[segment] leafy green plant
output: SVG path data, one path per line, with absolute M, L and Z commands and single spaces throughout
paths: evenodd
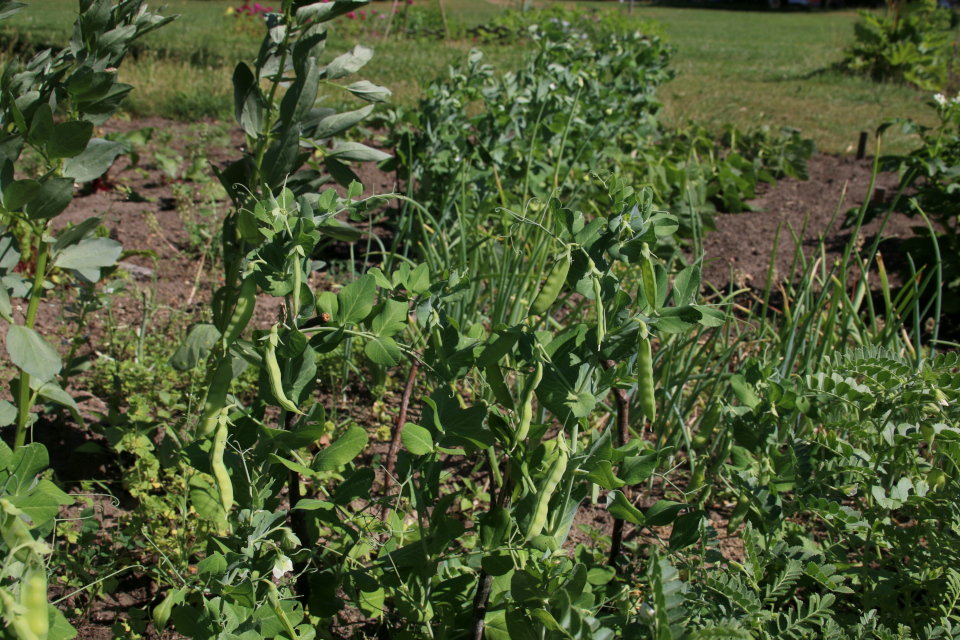
M 949 9 L 940 8 L 934 0 L 890 0 L 885 16 L 866 10 L 860 10 L 860 20 L 855 26 L 855 43 L 845 51 L 841 66 L 851 72 L 868 75 L 875 80 L 906 82 L 927 90 L 939 90 L 945 87 L 949 66 L 955 63 L 956 53 L 955 43 L 951 33 L 957 24 L 956 15 Z
M 922 145 L 909 154 L 884 156 L 881 161 L 884 168 L 899 171 L 900 179 L 898 194 L 888 209 L 901 211 L 912 217 L 920 216 L 926 225 L 914 229 L 919 235 L 904 242 L 903 247 L 910 257 L 914 268 L 937 273 L 938 308 L 944 313 L 953 314 L 960 311 L 960 225 L 956 200 L 957 178 L 960 173 L 960 100 L 937 94 L 930 105 L 936 109 L 940 124 L 931 128 L 911 120 L 899 119 L 889 121 L 881 126 L 879 133 L 898 125 L 904 133 L 917 135 Z M 929 250 L 930 236 L 936 238 L 934 252 Z M 909 190 L 916 193 L 904 202 L 902 195 Z M 878 215 L 882 211 L 876 208 L 867 214 Z

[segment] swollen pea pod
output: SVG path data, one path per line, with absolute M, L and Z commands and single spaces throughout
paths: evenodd
M 503 374 L 500 368 L 497 364 L 492 364 L 485 367 L 486 379 L 492 390 L 496 401 L 505 408 L 513 410 L 515 408 L 515 404 L 504 379 Z
M 274 325 L 268 338 L 264 356 L 264 362 L 267 368 L 268 377 L 272 392 L 280 406 L 288 411 L 299 414 L 303 414 L 294 403 L 285 396 L 282 386 L 282 374 L 276 356 L 276 348 L 279 343 L 278 330 L 277 325 Z
M 268 580 L 264 582 L 268 585 L 267 595 L 271 608 L 276 616 L 279 620 L 284 628 L 284 632 L 289 636 L 291 640 L 297 640 L 299 636 L 280 605 L 280 599 L 278 590 L 275 584 Z
M 703 447 L 710 439 L 719 420 L 721 409 L 719 404 L 713 404 L 707 411 L 702 418 L 698 432 L 691 440 L 691 445 L 692 449 L 697 450 Z
M 25 572 L 21 578 L 20 587 L 20 602 L 27 610 L 24 617 L 30 630 L 38 640 L 46 640 L 49 630 L 49 622 L 47 592 L 47 578 L 46 569 L 42 562 L 36 562 L 29 568 Z
M 12 551 L 15 559 L 21 562 L 28 562 L 34 553 L 35 541 L 27 525 L 19 516 L 20 510 L 15 507 L 3 498 L 0 502 L 0 511 L 3 515 L 0 524 L 0 533 L 9 551 Z
M 240 337 L 252 318 L 256 302 L 257 285 L 253 275 L 248 275 L 242 282 L 236 305 L 223 335 L 223 344 L 225 350 Z
M 550 500 L 556 488 L 562 479 L 567 467 L 568 459 L 567 454 L 563 447 L 560 447 L 559 455 L 550 467 L 538 494 L 533 514 L 526 536 L 527 543 L 540 535 L 547 521 L 549 505 Z
M 656 309 L 658 305 L 658 293 L 656 277 L 654 269 L 654 261 L 647 243 L 643 243 L 642 248 L 641 273 L 643 290 L 648 303 L 652 309 Z
M 748 513 L 751 503 L 750 493 L 746 490 L 742 490 L 738 498 L 736 505 L 731 514 L 727 528 L 728 535 L 733 535 Z
M 532 421 L 533 413 L 533 398 L 537 387 L 541 382 L 543 375 L 543 362 L 537 361 L 534 373 L 527 377 L 520 397 L 519 422 L 515 435 L 515 443 L 518 443 L 526 439 Z
M 216 431 L 214 436 L 213 445 L 210 452 L 210 461 L 211 471 L 217 483 L 220 492 L 222 505 L 225 513 L 229 513 L 232 507 L 234 494 L 232 482 L 224 462 L 224 457 L 228 432 L 228 416 L 229 412 L 228 408 L 223 408 L 218 418 Z
M 638 396 L 642 412 L 652 424 L 656 419 L 656 403 L 654 391 L 655 387 L 652 362 L 652 348 L 646 324 L 642 321 L 638 321 L 640 325 L 637 362 Z
M 565 252 L 558 257 L 537 297 L 534 300 L 528 315 L 542 315 L 546 313 L 558 298 L 561 290 L 566 280 L 570 267 L 569 252 Z
M 224 357 L 217 366 L 209 386 L 203 409 L 197 426 L 196 438 L 204 438 L 213 433 L 217 426 L 221 411 L 225 407 L 228 393 L 233 377 L 233 370 L 230 357 Z

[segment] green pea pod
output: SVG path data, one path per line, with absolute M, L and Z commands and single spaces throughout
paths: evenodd
M 225 513 L 229 514 L 233 504 L 233 485 L 224 462 L 224 457 L 228 431 L 228 409 L 224 408 L 220 414 L 210 454 L 211 471 L 217 483 L 220 492 L 222 505 Z
M 13 554 L 14 558 L 22 562 L 28 562 L 32 555 L 32 547 L 34 540 L 31 534 L 28 526 L 19 516 L 11 514 L 6 514 L 3 518 L 2 525 L 0 525 L 0 532 L 7 546 L 8 550 L 16 550 Z
M 20 602 L 27 610 L 25 618 L 32 633 L 40 640 L 46 640 L 49 629 L 49 622 L 47 592 L 47 578 L 46 569 L 42 562 L 38 561 L 27 569 L 21 578 L 20 587 Z
M 658 305 L 658 292 L 653 258 L 646 242 L 642 246 L 641 274 L 643 287 L 645 296 L 650 307 L 655 310 Z
M 650 338 L 646 335 L 645 324 L 641 322 L 641 326 L 637 362 L 638 396 L 642 412 L 652 424 L 656 419 L 656 402 L 654 392 L 655 388 L 652 361 L 652 349 Z
M 748 492 L 742 491 L 732 512 L 727 528 L 727 533 L 732 536 L 742 522 L 749 511 L 751 500 Z
M 506 384 L 500 366 L 493 364 L 485 367 L 486 379 L 492 390 L 495 398 L 498 403 L 505 408 L 513 410 L 515 406 L 513 399 Z
M 561 448 L 558 456 L 551 466 L 538 493 L 533 515 L 526 536 L 526 541 L 529 542 L 541 534 L 547 520 L 550 500 L 556 488 L 562 479 L 567 467 L 568 459 L 566 452 Z
M 702 419 L 697 433 L 693 438 L 691 442 L 691 447 L 695 450 L 702 448 L 709 440 L 718 424 L 721 410 L 719 404 L 713 404 L 710 408 L 704 415 Z
M 272 393 L 280 406 L 288 411 L 299 414 L 303 414 L 292 401 L 285 396 L 282 386 L 282 374 L 276 356 L 276 344 L 277 328 L 275 325 L 272 330 L 272 334 L 268 340 L 264 356 L 264 362 L 267 368 L 268 377 Z
M 199 420 L 196 434 L 196 438 L 206 438 L 215 431 L 221 411 L 225 407 L 228 392 L 230 388 L 233 376 L 233 370 L 230 357 L 228 356 L 222 359 L 216 369 L 207 391 L 207 396 Z
M 224 332 L 224 348 L 229 348 L 242 334 L 252 317 L 256 303 L 257 284 L 253 275 L 248 275 L 241 284 L 236 306 Z
M 265 581 L 268 585 L 268 590 L 267 595 L 271 608 L 283 627 L 285 632 L 292 640 L 296 640 L 299 636 L 293 627 L 280 605 L 279 593 L 275 584 L 269 581 Z
M 526 439 L 532 421 L 533 413 L 533 400 L 536 389 L 542 379 L 543 373 L 543 363 L 538 360 L 534 373 L 529 376 L 525 382 L 520 399 L 519 422 L 515 435 L 515 443 L 518 443 Z
M 569 252 L 563 252 L 557 259 L 537 297 L 535 298 L 528 315 L 544 315 L 556 301 L 565 282 L 570 268 Z

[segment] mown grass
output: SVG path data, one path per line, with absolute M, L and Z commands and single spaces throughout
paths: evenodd
M 717 129 L 728 121 L 742 127 L 794 126 L 816 140 L 822 152 L 852 153 L 860 130 L 872 131 L 887 117 L 906 116 L 931 124 L 935 113 L 924 104 L 931 97 L 912 88 L 848 77 L 830 69 L 852 37 L 855 12 L 755 12 L 637 6 L 635 15 L 662 23 L 670 41 L 678 47 L 673 63 L 679 76 L 661 90 L 666 119 L 677 126 L 691 120 Z M 224 16 L 227 8 L 241 3 L 218 0 L 168 0 L 166 11 L 184 17 L 145 39 L 121 70 L 123 80 L 138 87 L 125 106 L 131 116 L 163 116 L 189 120 L 205 117 L 228 117 L 232 110 L 231 71 L 238 61 L 254 58 L 261 36 L 254 30 L 237 28 L 243 22 Z M 476 45 L 471 40 L 451 41 L 376 39 L 377 54 L 363 72 L 368 80 L 391 87 L 396 104 L 414 107 L 425 83 L 443 72 Z M 63 44 L 68 40 L 77 9 L 76 0 L 42 0 L 14 17 L 1 27 L 0 40 L 8 52 Z M 450 19 L 468 27 L 486 22 L 511 3 L 482 0 L 444 0 Z M 483 46 L 488 61 L 501 71 L 514 67 L 524 54 L 524 45 Z M 905 151 L 913 142 L 892 133 L 884 143 L 887 151 Z M 357 39 L 333 37 L 330 56 L 343 51 Z M 624 4 L 588 2 L 582 4 L 614 11 L 625 11 Z M 377 1 L 370 7 L 384 13 L 393 2 Z
M 696 9 L 637 7 L 635 14 L 662 23 L 671 42 L 678 48 L 673 62 L 679 76 L 661 90 L 668 119 L 678 124 L 688 119 L 711 127 L 731 122 L 744 127 L 763 125 L 796 127 L 816 140 L 820 149 L 829 153 L 853 153 L 860 130 L 873 131 L 886 117 L 909 116 L 932 125 L 936 113 L 924 104 L 931 99 L 930 95 L 905 86 L 875 83 L 867 79 L 847 76 L 831 69 L 852 38 L 856 12 L 755 12 Z M 902 151 L 910 142 L 893 133 L 883 146 L 890 151 Z

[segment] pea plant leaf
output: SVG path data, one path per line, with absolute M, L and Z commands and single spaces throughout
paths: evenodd
M 404 425 L 401 437 L 402 442 L 405 448 L 415 455 L 421 456 L 430 453 L 434 448 L 434 443 L 429 430 L 411 423 L 408 423 Z
M 94 124 L 88 121 L 72 120 L 55 126 L 46 147 L 47 154 L 51 159 L 72 158 L 80 155 L 86 148 L 93 134 Z
M 6 346 L 12 362 L 26 373 L 45 382 L 54 378 L 63 369 L 59 354 L 56 349 L 34 330 L 20 325 L 11 325 L 6 336 Z
M 332 471 L 348 463 L 363 451 L 367 444 L 368 438 L 366 431 L 360 427 L 351 427 L 335 442 L 317 454 L 312 467 L 316 471 Z
M 379 365 L 387 367 L 395 366 L 399 363 L 401 354 L 399 347 L 395 341 L 389 337 L 377 337 L 367 342 L 364 346 L 364 352 L 371 361 Z
M 365 274 L 352 283 L 343 288 L 338 294 L 338 310 L 337 319 L 341 326 L 359 323 L 369 315 L 374 306 L 376 290 L 376 284 L 373 276 Z

